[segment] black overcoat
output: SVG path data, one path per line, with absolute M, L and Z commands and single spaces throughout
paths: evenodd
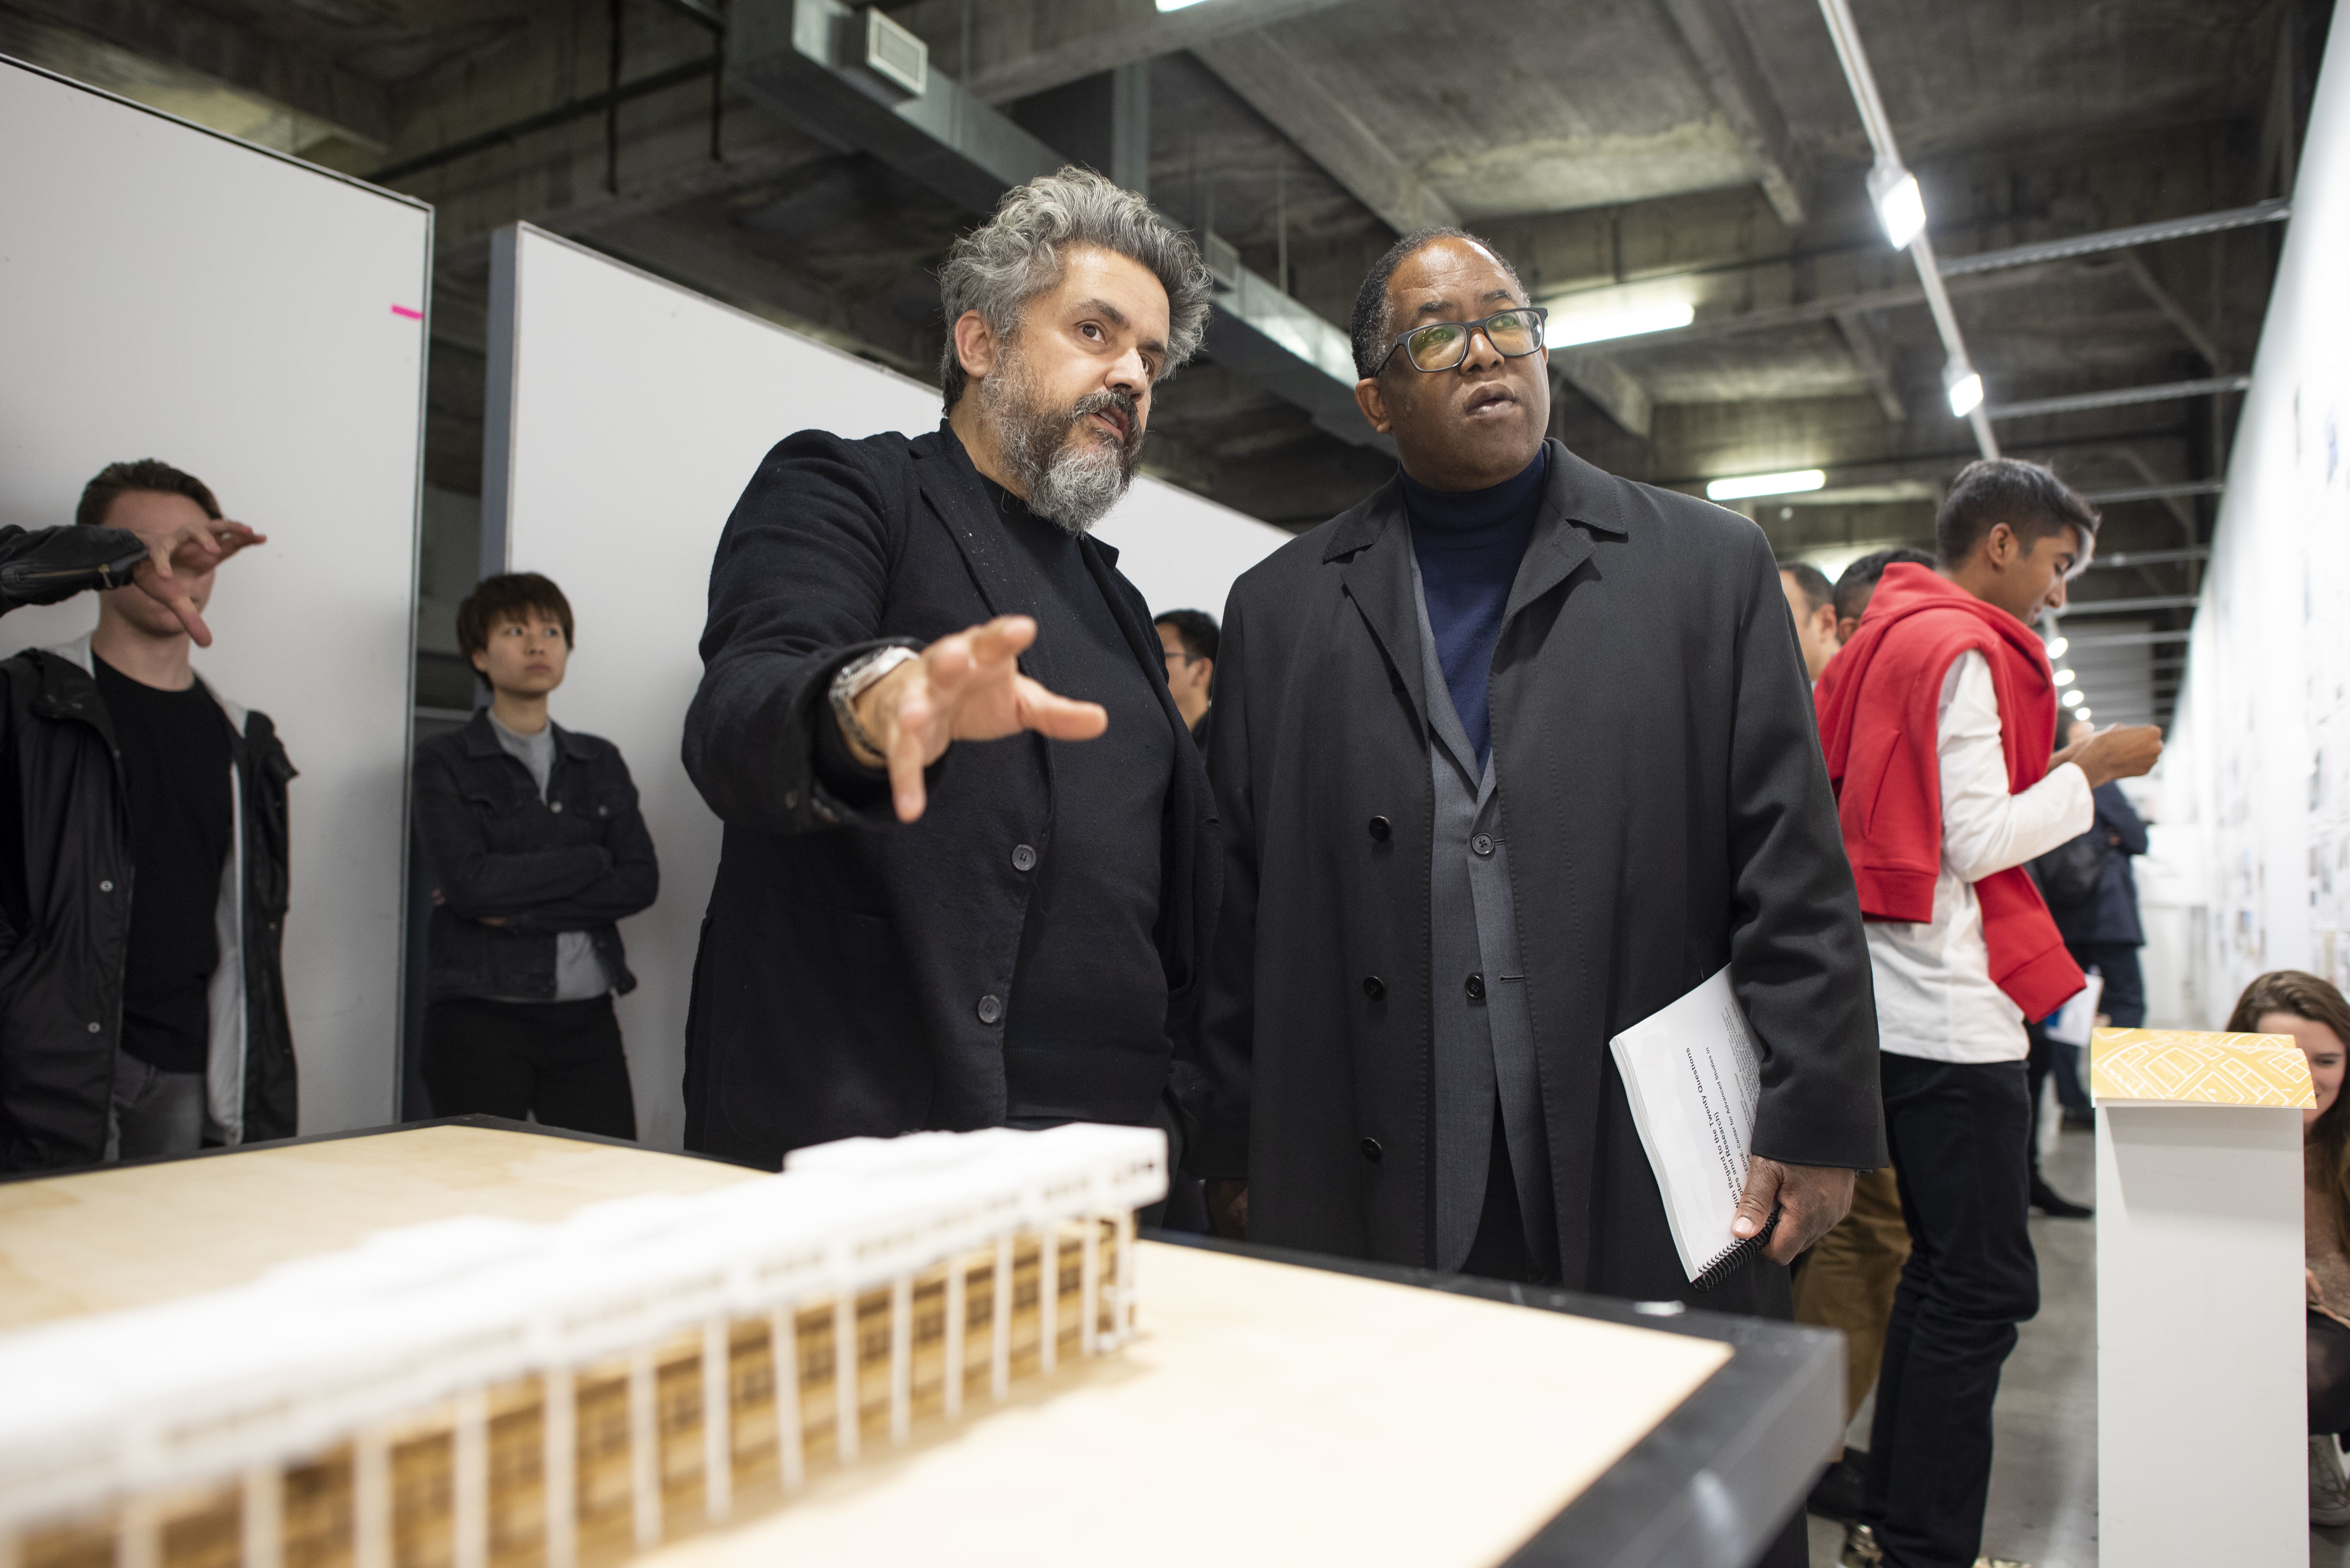
M 833 675 L 858 653 L 891 643 L 918 647 L 998 615 L 1032 611 L 1010 541 L 957 437 L 947 428 L 912 440 L 892 432 L 854 441 L 817 431 L 795 433 L 767 453 L 724 528 L 712 565 L 702 681 L 687 716 L 682 751 L 687 772 L 724 826 L 723 852 L 702 933 L 688 1024 L 686 1147 L 771 1168 L 788 1149 L 838 1137 L 994 1126 L 1006 1115 L 1003 1023 L 1036 868 L 1053 853 L 1054 782 L 1049 744 L 1035 735 L 952 746 L 931 774 L 928 810 L 915 825 L 896 823 L 885 784 L 849 775 L 827 699 Z M 1115 568 L 1117 551 L 1087 537 L 1080 551 L 1179 742 L 1160 825 L 1161 905 L 1155 935 L 1170 992 L 1170 1047 L 1192 1005 L 1216 905 L 1221 853 L 1205 771 L 1165 685 L 1163 654 L 1140 594 Z M 1020 659 L 1024 671 L 1053 686 L 1053 650 L 1039 642 Z
M 1490 680 L 1493 752 L 1552 1158 L 1565 1284 L 1638 1298 L 1691 1297 L 1607 1046 L 1611 1036 L 1669 1004 L 1727 962 L 1765 1055 L 1754 1148 L 1782 1161 L 1873 1169 L 1885 1164 L 1869 960 L 1804 670 L 1770 547 L 1753 523 L 1700 500 L 1606 475 L 1554 441 L 1544 506 L 1509 601 Z M 1209 758 L 1228 848 L 1223 904 L 1201 1021 L 1194 1169 L 1249 1179 L 1251 1241 L 1414 1265 L 1432 1263 L 1430 852 L 1434 805 L 1409 531 L 1394 483 L 1280 550 L 1234 585 L 1223 625 Z M 1704 1299 L 1711 1306 L 1752 1311 L 1785 1293 L 1778 1269 L 1742 1270 Z

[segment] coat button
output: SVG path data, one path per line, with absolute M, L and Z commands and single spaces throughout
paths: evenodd
M 560 814 L 564 808 L 560 799 L 550 803 L 550 811 Z
M 1375 1164 L 1379 1163 L 1383 1157 L 1383 1148 L 1379 1141 L 1372 1137 L 1366 1137 L 1361 1140 L 1360 1148 L 1363 1157 L 1368 1161 Z
M 1471 840 L 1471 846 L 1474 854 L 1480 857 L 1489 857 L 1493 853 L 1494 841 L 1489 835 L 1478 834 Z
M 1003 1014 L 1003 1005 L 999 998 L 992 994 L 982 996 L 976 1006 L 976 1016 L 984 1024 L 992 1025 L 999 1021 Z
M 1485 983 L 1482 973 L 1472 973 L 1466 979 L 1465 989 L 1468 999 L 1473 1002 L 1481 1002 L 1485 999 L 1486 992 Z
M 1381 979 L 1375 975 L 1366 977 L 1362 983 L 1363 993 L 1369 999 L 1375 1002 L 1382 1000 L 1385 994 L 1385 987 Z
M 1037 863 L 1037 852 L 1029 845 L 1022 844 L 1015 846 L 1011 855 L 1012 863 L 1015 869 L 1024 873 L 1032 870 Z
M 88 1032 L 92 1034 L 101 1033 L 101 1024 L 96 1021 L 88 1024 Z
M 114 888 L 114 884 L 110 879 L 101 880 L 99 886 L 102 892 L 110 893 Z
M 1375 815 L 1369 819 L 1367 829 L 1371 837 L 1377 842 L 1386 842 L 1390 838 L 1392 830 L 1390 821 L 1385 815 Z

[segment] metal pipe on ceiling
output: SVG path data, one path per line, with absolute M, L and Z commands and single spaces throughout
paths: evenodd
M 2187 641 L 2193 634 L 2188 629 L 2103 634 L 2068 638 L 2067 654 L 2082 649 L 2149 645 Z
M 1879 166 L 1906 171 L 1847 0 L 1819 0 L 1825 21 Z M 1974 371 L 1942 282 L 1942 273 L 1926 228 L 1922 225 L 1908 245 L 1928 305 L 1946 349 L 1945 389 Z M 1980 400 L 1968 417 L 1982 456 L 1996 459 L 2000 451 L 1983 404 Z
M 2192 607 L 2199 602 L 2199 595 L 2177 595 L 2069 602 L 2061 615 L 2065 618 L 2083 616 L 2101 616 L 2139 613 Z
M 2213 495 L 2224 493 L 2224 479 L 2204 479 L 2083 493 L 2082 499 L 2093 504 Z M 2101 565 L 2124 563 L 2152 564 L 2158 561 L 2199 560 L 2208 556 L 2208 548 L 2197 547 L 2160 551 L 2143 551 L 2096 562 Z
M 1947 277 L 2074 257 L 2180 237 L 2213 233 L 2285 220 L 2291 216 L 2291 202 L 2279 197 L 2243 207 L 1972 254 L 1940 262 L 1939 272 Z
M 1991 420 L 2017 419 L 2244 391 L 2252 385 L 2250 376 L 2231 375 L 2064 396 L 1991 406 L 1985 410 Z

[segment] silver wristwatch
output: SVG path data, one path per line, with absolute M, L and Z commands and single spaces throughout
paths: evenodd
M 872 650 L 849 661 L 837 671 L 829 687 L 830 704 L 843 731 L 855 745 L 876 756 L 884 755 L 884 747 L 865 730 L 856 715 L 855 703 L 862 693 L 899 665 L 919 657 L 915 650 L 900 646 L 891 646 Z

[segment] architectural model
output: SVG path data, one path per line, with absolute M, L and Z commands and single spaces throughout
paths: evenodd
M 1156 1130 L 1077 1125 L 1034 1134 L 1002 1130 L 847 1141 L 798 1152 L 782 1174 L 691 1197 L 646 1196 L 591 1206 L 549 1226 L 473 1217 L 380 1232 L 355 1249 L 285 1266 L 248 1286 L 0 1335 L 0 1568 L 588 1568 L 781 1503 L 816 1467 L 852 1464 L 862 1449 L 906 1441 L 917 1422 L 949 1419 L 1069 1360 L 1122 1346 L 1135 1329 L 1134 1210 L 1166 1192 L 1165 1138 Z

